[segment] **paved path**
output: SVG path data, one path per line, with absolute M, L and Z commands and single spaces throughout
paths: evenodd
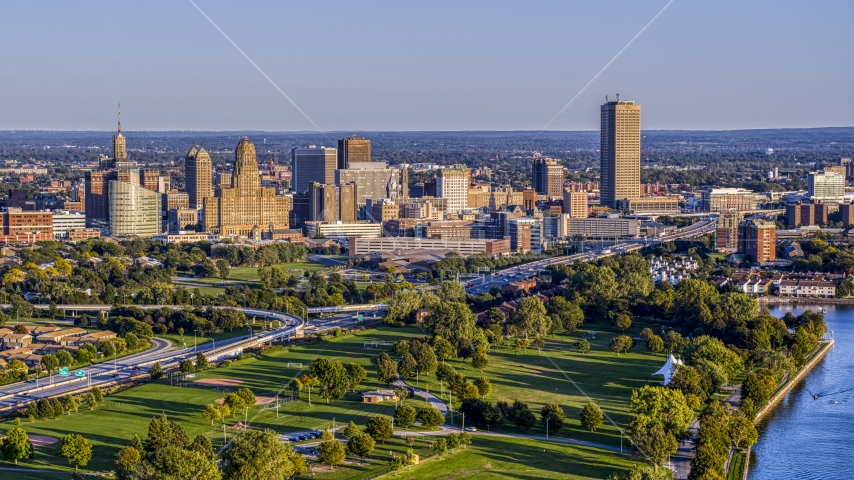
M 448 415 L 448 408 L 444 401 L 433 394 L 407 384 L 403 380 L 399 379 L 392 383 L 396 386 L 410 389 L 415 393 L 413 395 L 427 400 L 433 407 L 438 409 L 444 417 Z

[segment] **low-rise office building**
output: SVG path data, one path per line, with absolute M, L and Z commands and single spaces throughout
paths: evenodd
M 414 249 L 445 249 L 454 251 L 463 256 L 469 256 L 480 253 L 484 253 L 491 256 L 510 254 L 510 239 L 492 240 L 466 239 L 436 239 L 401 237 L 366 238 L 350 237 L 348 243 L 350 256 L 366 255 L 372 253 L 383 253 Z

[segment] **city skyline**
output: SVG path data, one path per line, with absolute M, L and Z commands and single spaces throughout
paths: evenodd
M 555 3 L 483 5 L 433 4 L 429 7 L 369 4 L 356 11 L 334 3 L 321 6 L 252 2 L 237 10 L 215 1 L 195 2 L 249 58 L 305 112 L 304 117 L 188 2 L 154 3 L 153 8 L 92 2 L 81 5 L 52 4 L 50 10 L 12 4 L 8 17 L 22 20 L 5 26 L 0 37 L 18 46 L 0 54 L 5 63 L 17 67 L 4 72 L 0 103 L 7 114 L 0 122 L 0 129 L 111 130 L 116 103 L 125 103 L 126 130 L 395 131 L 540 130 L 624 47 L 625 51 L 548 127 L 555 130 L 596 130 L 595 112 L 605 95 L 621 94 L 647 106 L 644 125 L 651 129 L 716 130 L 853 125 L 847 99 L 838 95 L 853 72 L 845 58 L 845 20 L 854 6 L 842 2 L 822 11 L 792 2 L 690 4 L 680 1 L 647 3 L 612 2 L 589 5 Z M 348 70 L 347 82 L 327 73 L 333 64 Z M 300 19 L 321 19 L 329 28 L 319 35 L 313 22 Z M 629 42 L 652 18 L 656 19 L 633 41 Z M 703 115 L 697 115 L 696 104 L 705 104 Z

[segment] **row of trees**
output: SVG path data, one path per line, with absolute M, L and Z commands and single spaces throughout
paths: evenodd
M 116 479 L 123 480 L 157 478 L 193 478 L 207 480 L 256 478 L 286 478 L 307 472 L 305 458 L 279 439 L 273 431 L 243 430 L 228 442 L 217 456 L 209 439 L 201 434 L 190 440 L 182 425 L 169 419 L 163 414 L 158 418 L 153 418 L 149 424 L 148 433 L 145 443 L 136 436 L 131 445 L 119 451 L 114 464 Z M 220 465 L 217 469 L 217 459 Z
M 6 432 L 5 436 L 0 444 L 0 451 L 6 460 L 12 460 L 17 465 L 19 459 L 32 459 L 35 453 L 33 446 L 25 430 L 18 428 L 12 428 Z M 92 457 L 92 445 L 88 440 L 77 434 L 71 433 L 61 439 L 60 444 L 59 456 L 66 458 L 68 462 L 75 465 L 75 473 L 78 469 L 78 466 L 86 466 Z

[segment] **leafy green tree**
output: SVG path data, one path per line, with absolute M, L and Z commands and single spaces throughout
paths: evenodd
M 628 329 L 632 327 L 632 319 L 626 314 L 621 314 L 616 317 L 615 325 L 623 332 Z
M 196 357 L 195 369 L 200 371 L 209 368 L 209 364 L 207 359 L 203 352 L 199 352 Z
M 349 381 L 349 388 L 353 391 L 358 389 L 362 381 L 367 377 L 367 373 L 365 369 L 359 364 L 355 363 L 351 363 L 346 366 L 346 368 Z
M 191 373 L 196 369 L 192 360 L 186 359 L 181 362 L 179 368 L 180 371 L 185 374 L 190 373 Z
M 67 414 L 73 413 L 78 411 L 80 404 L 80 402 L 78 398 L 68 394 L 63 397 L 63 407 Z
M 159 361 L 154 363 L 149 372 L 152 380 L 157 380 L 163 376 L 163 371 Z
M 590 351 L 590 344 L 588 340 L 583 338 L 582 338 L 575 342 L 574 346 L 578 349 L 580 353 L 585 354 Z
M 527 297 L 522 299 L 518 307 L 511 316 L 508 326 L 511 332 L 517 335 L 523 335 L 527 340 L 529 335 L 538 336 L 542 336 L 547 334 L 551 327 L 551 319 L 547 316 L 545 307 L 539 299 L 535 297 Z
M 224 405 L 228 406 L 232 413 L 234 412 L 241 411 L 246 407 L 248 407 L 243 397 L 242 397 L 236 393 L 230 393 L 225 396 L 224 401 Z
M 56 356 L 51 354 L 43 355 L 42 363 L 48 371 L 48 374 L 51 375 L 51 372 L 59 367 L 59 361 Z
M 68 351 L 64 350 L 60 350 L 55 354 L 55 358 L 59 361 L 59 366 L 64 367 L 68 367 L 72 365 L 74 361 L 73 357 Z
M 94 410 L 97 406 L 98 403 L 95 397 L 92 393 L 87 393 L 84 397 L 86 403 L 89 410 Z
M 452 358 L 455 354 L 456 351 L 451 343 L 445 339 L 438 336 L 434 338 L 433 347 L 438 357 L 442 360 L 443 364 L 445 360 Z
M 218 405 L 211 404 L 207 404 L 202 414 L 202 417 L 211 422 L 211 426 L 213 427 L 214 421 L 218 421 L 222 419 L 222 412 Z
M 541 412 L 541 421 L 544 426 L 548 423 L 549 432 L 556 433 L 562 428 L 565 418 L 565 413 L 559 405 L 551 403 L 544 406 Z
M 629 427 L 634 445 L 649 456 L 657 467 L 665 459 L 674 453 L 678 447 L 678 438 L 683 438 L 694 416 L 693 411 L 688 405 L 682 392 L 678 390 L 662 387 L 645 386 L 632 392 L 630 404 L 633 417 Z
M 426 375 L 436 370 L 438 364 L 436 352 L 434 350 L 427 342 L 416 342 L 413 346 L 413 351 L 412 353 L 418 365 L 418 370 L 421 374 Z
M 407 429 L 414 424 L 416 417 L 416 410 L 414 407 L 407 405 L 402 405 L 397 407 L 394 413 L 395 426 L 402 428 Z
M 29 459 L 33 457 L 34 453 L 33 447 L 26 432 L 20 428 L 13 428 L 8 430 L 0 445 L 0 450 L 6 460 L 13 460 L 16 466 L 18 463 L 18 459 Z
M 304 457 L 280 440 L 275 432 L 270 430 L 265 431 L 248 429 L 240 431 L 223 450 L 220 456 L 223 476 L 230 479 L 261 479 L 286 478 L 305 473 L 307 469 Z
M 171 446 L 183 449 L 189 441 L 187 434 L 181 425 L 173 421 L 169 421 L 165 413 L 162 413 L 160 417 L 152 418 L 149 424 L 148 433 L 145 444 L 146 453 L 153 454 L 159 450 Z
M 444 423 L 445 419 L 441 412 L 437 408 L 430 406 L 419 409 L 417 416 L 417 420 L 421 422 L 422 426 L 429 429 L 435 428 Z
M 338 440 L 333 439 L 321 441 L 317 451 L 317 461 L 327 465 L 334 470 L 336 465 L 344 464 L 344 448 Z
M 431 314 L 426 317 L 425 324 L 426 331 L 431 338 L 440 337 L 448 341 L 454 349 L 455 354 L 462 349 L 469 348 L 474 341 L 477 329 L 476 324 L 476 317 L 466 303 L 452 302 L 443 302 L 436 306 Z M 439 354 L 444 357 L 438 346 L 433 344 Z
M 632 339 L 628 336 L 624 335 L 619 335 L 612 338 L 609 342 L 609 349 L 612 351 L 617 353 L 618 355 L 623 352 L 626 352 L 632 347 L 633 343 Z
M 547 306 L 547 310 L 550 315 L 552 320 L 550 333 L 563 333 L 570 334 L 575 332 L 584 323 L 584 313 L 578 304 L 567 300 L 561 296 L 554 296 L 549 302 Z
M 401 359 L 397 365 L 397 370 L 400 376 L 405 379 L 415 378 L 418 367 L 416 359 L 408 352 L 403 355 Z
M 136 478 L 135 473 L 139 470 L 142 459 L 141 451 L 131 446 L 124 448 L 118 452 L 116 460 L 114 462 L 114 469 L 117 480 L 131 480 Z
M 375 441 L 369 434 L 359 433 L 349 438 L 347 445 L 347 451 L 352 455 L 357 456 L 362 459 L 370 455 L 374 448 L 375 444 Z
M 590 402 L 581 410 L 580 417 L 581 425 L 592 432 L 595 432 L 597 428 L 601 426 L 603 422 L 603 415 L 601 409 L 594 402 Z
M 384 415 L 378 415 L 369 419 L 366 425 L 365 432 L 377 441 L 383 441 L 389 439 L 393 436 L 393 427 L 392 418 Z
M 59 454 L 67 459 L 69 463 L 75 463 L 75 472 L 78 472 L 78 466 L 86 466 L 92 457 L 92 447 L 89 441 L 77 434 L 71 433 L 64 437 L 60 443 L 60 450 Z
M 513 417 L 513 423 L 518 427 L 522 429 L 527 433 L 536 423 L 536 416 L 534 412 L 530 410 L 527 404 L 524 404 L 524 408 L 516 410 Z
M 223 279 L 227 279 L 231 272 L 231 265 L 227 260 L 223 259 L 219 259 L 216 263 L 216 267 L 219 272 L 220 277 Z
M 656 472 L 661 464 L 678 450 L 678 440 L 674 434 L 666 431 L 661 424 L 650 424 L 632 431 L 632 441 L 635 448 L 649 458 L 653 462 Z
M 489 396 L 492 392 L 492 387 L 491 383 L 487 377 L 482 376 L 475 379 L 474 384 L 478 391 L 479 398 L 485 398 Z
M 446 452 L 448 448 L 447 444 L 447 440 L 444 438 L 440 438 L 434 443 L 433 450 L 436 454 L 441 454 Z
M 482 371 L 489 366 L 490 361 L 485 348 L 479 346 L 474 352 L 472 356 L 472 367 Z
M 421 298 L 418 293 L 410 291 L 401 291 L 388 302 L 387 314 L 384 318 L 384 323 L 391 325 L 402 325 L 412 318 L 414 314 L 421 306 Z
M 245 387 L 241 387 L 234 393 L 238 396 L 243 400 L 243 407 L 249 407 L 254 406 L 256 402 L 256 397 L 250 389 Z
M 449 449 L 453 450 L 454 449 L 458 448 L 460 446 L 460 442 L 459 437 L 456 433 L 450 433 L 447 437 L 447 442 Z
M 664 341 L 660 336 L 652 334 L 646 341 L 647 343 L 647 348 L 651 353 L 655 354 L 659 353 L 663 351 L 665 346 Z
M 465 300 L 466 296 L 465 290 L 460 283 L 452 281 L 446 281 L 441 284 L 438 292 L 438 296 L 442 302 L 461 302 Z
M 376 360 L 377 372 L 379 382 L 389 384 L 398 378 L 397 366 L 391 358 L 386 353 L 382 353 Z
M 205 458 L 214 459 L 214 451 L 213 446 L 209 438 L 202 434 L 198 434 L 194 439 L 189 448 L 194 451 L 202 454 Z
M 95 386 L 96 387 L 92 387 L 91 392 L 92 395 L 98 403 L 103 402 L 104 398 L 102 393 L 99 387 Z
M 350 421 L 347 427 L 346 427 L 341 431 L 341 435 L 345 438 L 351 438 L 355 435 L 359 434 L 360 432 L 356 424 L 352 421 Z

